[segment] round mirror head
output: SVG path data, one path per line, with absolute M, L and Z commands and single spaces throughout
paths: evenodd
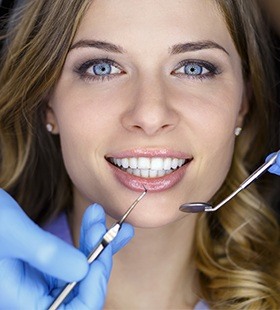
M 200 202 L 197 202 L 193 203 L 187 203 L 180 206 L 179 210 L 183 212 L 190 213 L 194 213 L 203 212 L 207 209 L 211 209 L 212 207 L 212 205 L 207 203 Z

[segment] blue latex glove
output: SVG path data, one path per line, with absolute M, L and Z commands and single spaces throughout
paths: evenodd
M 276 163 L 271 166 L 268 170 L 270 172 L 275 174 L 280 175 L 280 152 L 279 150 L 278 155 L 276 161 Z M 265 159 L 268 160 L 275 154 L 275 153 L 271 154 Z
M 115 240 L 109 245 L 95 262 L 88 266 L 86 257 L 106 231 L 105 220 L 105 214 L 101 206 L 96 204 L 89 207 L 84 216 L 81 231 L 81 249 L 83 253 L 49 233 L 44 231 L 30 220 L 15 201 L 4 191 L 0 189 L 0 310 L 17 309 L 47 309 L 63 286 L 68 282 L 84 280 L 76 287 L 67 305 L 62 305 L 60 309 L 102 309 L 105 300 L 107 283 L 112 265 L 112 255 L 123 247 L 133 237 L 133 229 L 131 225 L 124 224 Z

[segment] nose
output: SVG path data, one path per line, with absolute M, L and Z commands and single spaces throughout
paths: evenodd
M 121 122 L 123 127 L 130 131 L 141 133 L 143 133 L 149 136 L 153 136 L 162 133 L 168 132 L 174 129 L 178 123 L 179 119 L 179 115 L 168 98 L 168 92 L 165 83 L 158 78 L 153 80 L 147 79 L 137 84 L 137 88 L 133 90 L 130 100 L 131 101 L 127 109 L 122 116 Z

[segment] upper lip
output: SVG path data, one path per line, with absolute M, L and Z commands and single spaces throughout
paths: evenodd
M 153 149 L 137 148 L 135 149 L 127 150 L 119 152 L 113 153 L 111 153 L 105 156 L 106 159 L 113 158 L 119 158 L 117 159 L 136 157 L 136 158 L 141 157 L 146 157 L 150 158 L 155 157 L 165 158 L 170 157 L 174 158 L 187 159 L 191 159 L 192 157 L 191 155 L 184 152 L 171 150 L 169 149 L 164 148 L 160 149 Z

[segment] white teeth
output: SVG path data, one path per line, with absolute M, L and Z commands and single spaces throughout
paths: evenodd
M 163 170 L 163 164 L 164 160 L 161 158 L 152 158 L 151 160 L 151 164 L 150 168 L 153 170 Z
M 170 158 L 165 158 L 164 160 L 164 164 L 163 169 L 166 170 L 170 170 L 171 168 L 172 159 Z
M 149 170 L 149 176 L 150 178 L 154 178 L 158 176 L 158 171 L 156 170 Z
M 137 167 L 140 169 L 150 169 L 150 164 L 151 160 L 149 158 L 141 157 L 139 159 L 138 157 L 138 162 Z
M 161 170 L 159 171 L 158 172 L 158 177 L 161 177 L 165 175 L 166 171 L 165 170 Z
M 178 166 L 180 167 L 184 164 L 185 160 L 183 159 L 179 159 L 178 162 Z
M 176 158 L 172 159 L 171 167 L 172 169 L 176 169 L 178 166 L 178 159 L 174 159 Z
M 141 172 L 140 169 L 133 169 L 133 170 L 132 174 L 139 177 L 141 176 Z
M 138 167 L 138 163 L 136 158 L 130 158 L 129 161 L 129 165 L 132 169 L 136 169 Z
M 141 177 L 148 178 L 149 176 L 149 170 L 147 169 L 142 169 L 140 170 L 141 172 Z
M 128 158 L 125 158 L 121 160 L 121 164 L 123 168 L 127 169 L 129 166 L 129 162 Z
M 161 177 L 172 172 L 182 166 L 186 161 L 185 159 L 173 158 L 162 158 L 156 157 L 152 158 L 142 157 L 137 158 L 133 157 L 131 158 L 121 158 L 123 159 L 115 158 L 111 158 L 110 161 L 115 165 L 126 171 L 128 173 L 137 176 L 145 178 L 150 178 Z

